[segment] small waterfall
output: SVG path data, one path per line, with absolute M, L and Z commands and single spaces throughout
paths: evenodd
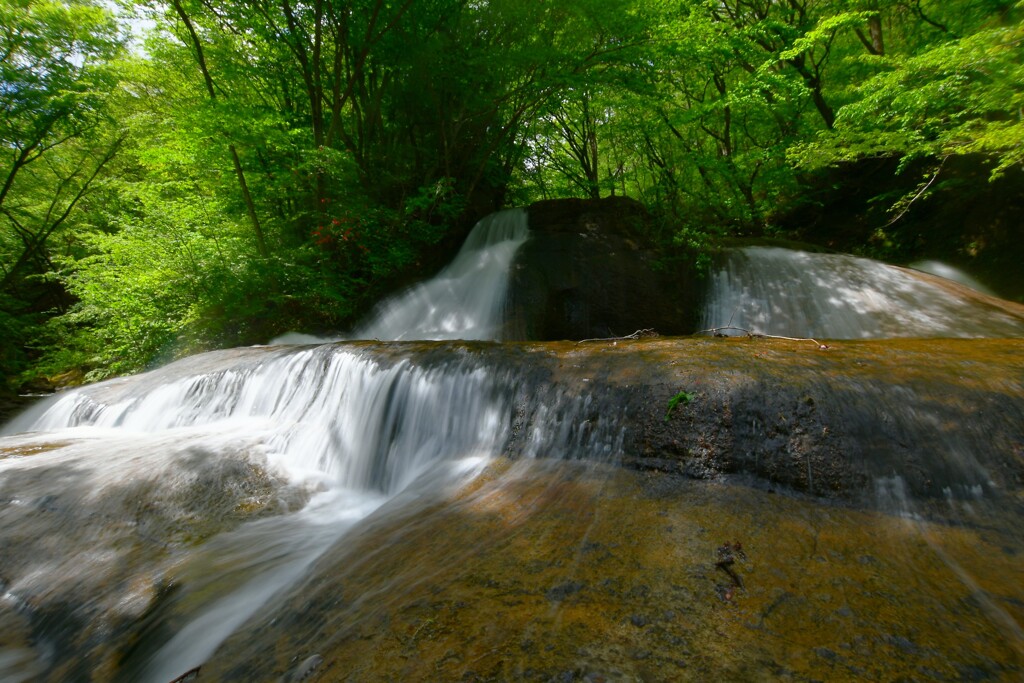
M 701 328 L 738 328 L 756 333 L 784 336 L 841 339 L 911 337 L 1014 337 L 1024 335 L 1024 317 L 1001 310 L 998 302 L 950 282 L 872 260 L 845 255 L 819 254 L 773 247 L 751 247 L 730 251 L 721 267 L 712 274 Z
M 47 595 L 63 584 L 88 592 L 112 582 L 132 545 L 162 538 L 138 572 L 160 574 L 169 560 L 165 541 L 183 529 L 203 528 L 195 521 L 212 514 L 228 528 L 174 562 L 182 562 L 185 590 L 165 607 L 176 627 L 145 638 L 126 666 L 130 678 L 162 683 L 203 662 L 217 645 L 275 594 L 298 580 L 317 557 L 357 522 L 404 489 L 459 481 L 502 450 L 517 429 L 529 430 L 529 453 L 553 450 L 541 422 L 526 424 L 523 407 L 512 409 L 516 380 L 481 366 L 466 353 L 429 364 L 413 364 L 405 354 L 367 354 L 359 345 L 326 345 L 240 349 L 202 354 L 140 376 L 118 379 L 58 395 L 32 408 L 0 431 L 0 501 L 4 526 L 19 536 L 61 539 L 61 554 L 27 541 L 19 567 L 0 562 L 5 593 L 19 604 L 29 604 L 16 596 Z M 526 211 L 510 209 L 480 220 L 453 262 L 436 277 L 382 304 L 355 337 L 385 339 L 494 339 L 499 336 L 509 267 L 515 251 L 527 238 Z M 0 680 L 16 680 L 56 665 L 63 642 L 41 647 L 44 662 L 25 662 L 25 648 L 0 649 L 0 663 L 12 662 Z M 577 444 L 585 450 L 609 453 L 617 447 L 613 432 L 594 433 Z M 572 420 L 574 400 L 551 396 L 548 408 Z M 273 515 L 231 529 L 240 508 Z M 116 597 L 102 596 L 92 601 L 98 619 Z M 39 517 L 38 509 L 61 512 L 58 521 Z M 134 504 L 146 512 L 119 523 Z M 107 533 L 109 524 L 122 526 L 122 535 Z M 37 454 L 32 457 L 4 457 L 5 452 Z M 157 509 L 157 522 L 140 521 Z M 105 559 L 81 562 L 96 553 Z
M 309 566 L 356 523 L 405 489 L 457 482 L 504 449 L 517 429 L 523 431 L 524 452 L 575 454 L 557 443 L 565 429 L 545 422 L 552 412 L 571 425 L 587 422 L 588 401 L 549 395 L 541 414 L 515 406 L 517 379 L 484 367 L 467 354 L 455 354 L 433 364 L 413 363 L 405 353 L 371 354 L 358 345 L 256 348 L 201 355 L 144 375 L 114 380 L 55 396 L 28 417 L 35 432 L 7 436 L 0 446 L 38 455 L 0 458 L 0 501 L 15 501 L 2 515 L 7 532 L 47 539 L 46 544 L 28 543 L 8 593 L 17 596 L 41 596 L 64 584 L 86 592 L 102 590 L 128 562 L 137 533 L 164 539 L 210 511 L 222 497 L 229 513 L 258 499 L 277 498 L 269 518 L 252 521 L 214 536 L 178 561 L 185 588 L 165 609 L 178 628 L 144 639 L 127 665 L 130 679 L 164 683 L 201 662 L 271 597 L 301 578 Z M 587 430 L 573 441 L 578 453 L 609 453 L 619 445 L 616 431 Z M 262 475 L 273 481 L 254 494 L 230 498 L 238 488 L 254 488 Z M 129 525 L 126 538 L 109 533 L 107 526 Z M 165 571 L 159 564 L 134 569 L 143 575 Z M 124 508 L 147 510 L 132 524 Z M 157 522 L 143 521 L 154 509 L 160 511 Z M 94 600 L 124 599 L 117 593 Z M 60 551 L 46 552 L 53 542 Z
M 412 366 L 405 359 L 386 366 L 354 351 L 325 345 L 254 353 L 215 371 L 188 374 L 188 360 L 150 374 L 81 389 L 57 397 L 46 411 L 35 417 L 32 429 L 52 431 L 86 426 L 142 435 L 217 428 L 227 431 L 262 435 L 268 459 L 295 480 L 311 473 L 342 486 L 395 493 L 438 459 L 494 452 L 504 439 L 503 417 L 509 410 L 490 373 L 466 360 L 432 369 Z
M 0 544 L 13 552 L 0 563 L 3 590 L 30 623 L 56 623 L 33 636 L 42 658 L 29 662 L 24 648 L 0 649 L 0 663 L 11 662 L 0 680 L 61 676 L 53 673 L 69 647 L 68 634 L 125 611 L 124 605 L 151 605 L 150 588 L 168 574 L 181 588 L 159 604 L 157 625 L 142 633 L 118 679 L 163 683 L 206 661 L 220 643 L 278 594 L 301 580 L 315 561 L 360 521 L 397 496 L 424 495 L 458 485 L 515 442 L 517 453 L 574 458 L 615 457 L 623 438 L 615 419 L 600 417 L 588 396 L 549 390 L 539 398 L 523 378 L 481 362 L 471 352 L 431 355 L 427 346 L 342 343 L 313 346 L 256 347 L 214 352 L 186 359 L 149 373 L 88 386 L 51 397 L 7 427 L 0 444 Z M 62 611 L 84 593 L 94 597 L 73 612 Z M 137 624 L 150 607 L 126 623 Z
M 146 534 L 165 539 L 178 526 L 209 514 L 213 504 L 202 496 L 229 497 L 236 487 L 256 487 L 262 471 L 274 481 L 256 496 L 280 498 L 270 511 L 284 512 L 309 500 L 299 513 L 255 522 L 216 537 L 184 561 L 189 589 L 178 605 L 186 624 L 135 673 L 140 680 L 165 682 L 205 660 L 216 646 L 271 596 L 302 576 L 303 570 L 355 523 L 428 472 L 455 474 L 498 453 L 508 438 L 512 413 L 504 379 L 463 357 L 436 367 L 415 366 L 403 358 L 384 363 L 354 349 L 325 346 L 214 353 L 215 358 L 186 359 L 154 373 L 105 383 L 57 396 L 33 417 L 33 428 L 43 434 L 8 437 L 30 451 L 36 442 L 47 452 L 30 457 L 0 459 L 0 499 L 25 501 L 3 513 L 4 525 L 18 534 L 32 528 L 43 538 L 64 539 L 58 556 L 33 548 L 8 591 L 17 595 L 42 595 L 63 583 L 96 590 L 127 557 L 130 544 L 104 540 L 105 530 L 91 527 L 89 519 L 106 519 L 115 526 L 129 504 L 159 511 L 164 524 L 144 522 Z M 43 503 L 46 510 L 61 512 L 54 529 L 32 516 Z M 189 604 L 189 595 L 212 586 L 218 598 L 207 604 Z M 220 470 L 230 460 L 240 475 L 218 491 L 228 474 Z M 233 507 L 257 504 L 243 495 Z M 78 538 L 89 539 L 91 547 L 78 547 Z M 220 575 L 230 576 L 235 585 L 224 585 Z M 104 557 L 83 563 L 92 552 Z
M 416 339 L 437 340 L 453 339 L 482 340 L 499 339 L 502 323 L 509 269 L 516 251 L 528 238 L 527 213 L 522 209 L 510 209 L 487 216 L 477 223 L 453 261 L 439 275 L 380 304 L 371 317 L 350 336 L 356 339 L 400 340 Z

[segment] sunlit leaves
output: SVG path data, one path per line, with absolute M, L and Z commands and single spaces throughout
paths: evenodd
M 117 83 L 113 62 L 123 48 L 120 34 L 109 12 L 95 3 L 16 0 L 0 0 L 0 314 L 5 333 L 0 344 L 25 348 L 34 345 L 35 324 L 49 308 L 61 304 L 60 292 L 49 272 L 52 260 L 76 241 L 71 228 L 95 181 L 120 146 L 120 136 L 108 125 L 107 108 Z M 19 370 L 14 360 L 25 357 L 19 352 L 0 350 L 0 369 L 8 378 Z
M 1024 29 L 1018 20 L 1009 25 L 984 28 L 961 38 L 949 37 L 913 55 L 887 58 L 881 70 L 856 88 L 856 99 L 840 110 L 837 119 L 837 136 L 822 136 L 817 142 L 794 147 L 795 159 L 814 166 L 871 155 L 925 156 L 939 157 L 951 154 L 982 153 L 996 158 L 995 173 L 1021 162 L 1024 155 L 1024 133 L 1020 113 L 1024 104 Z
M 138 367 L 170 345 L 264 341 L 285 326 L 341 327 L 397 274 L 418 264 L 426 247 L 503 200 L 527 201 L 543 196 L 630 194 L 657 210 L 666 240 L 703 253 L 718 235 L 772 230 L 776 218 L 800 202 L 803 177 L 830 165 L 873 157 L 939 160 L 955 154 L 979 154 L 993 160 L 996 173 L 1024 160 L 1024 75 L 1020 3 L 1007 0 L 568 0 L 557 2 L 430 0 L 289 1 L 178 0 L 179 10 L 161 2 L 120 2 L 157 21 L 137 59 L 112 61 L 119 49 L 118 28 L 98 3 L 0 0 L 0 157 L 9 169 L 0 184 L 0 249 L 5 269 L 48 231 L 104 155 L 116 147 L 119 153 L 56 236 L 52 250 L 33 252 L 30 286 L 52 285 L 54 266 L 78 302 L 54 332 L 103 373 Z M 269 248 L 258 251 L 246 226 L 248 208 L 259 214 Z M 0 317 L 3 329 L 26 330 L 17 317 Z M 252 203 L 234 178 L 242 166 Z M 197 43 L 205 52 L 206 74 L 198 63 Z

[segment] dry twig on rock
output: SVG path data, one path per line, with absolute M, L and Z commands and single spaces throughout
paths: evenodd
M 711 333 L 715 336 L 728 336 L 720 333 L 723 331 L 730 330 L 741 332 L 751 338 L 761 338 L 776 339 L 792 341 L 806 341 L 814 343 L 820 350 L 828 350 L 829 346 L 818 341 L 812 338 L 800 338 L 766 334 L 754 332 L 748 329 L 732 326 L 723 326 L 701 330 L 695 334 Z
M 576 346 L 585 342 L 606 341 L 634 340 L 646 337 L 654 337 L 661 336 L 652 328 L 647 328 L 643 329 L 640 329 L 629 335 L 618 337 L 582 339 L 576 342 Z

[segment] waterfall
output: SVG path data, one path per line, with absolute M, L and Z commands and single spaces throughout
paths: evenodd
M 804 354 L 820 364 L 798 390 L 774 388 L 791 364 L 762 372 L 728 365 L 746 350 L 706 339 L 539 345 L 361 341 L 241 348 L 200 354 L 147 373 L 66 391 L 38 403 L 0 432 L 0 682 L 98 680 L 167 683 L 206 661 L 233 634 L 248 640 L 247 627 L 281 619 L 257 635 L 298 626 L 353 639 L 345 624 L 319 618 L 340 603 L 370 605 L 371 630 L 387 631 L 372 608 L 383 594 L 321 583 L 347 553 L 354 564 L 376 556 L 377 532 L 403 516 L 423 516 L 460 497 L 466 524 L 488 516 L 501 542 L 491 546 L 517 568 L 517 548 L 532 547 L 539 536 L 525 530 L 535 500 L 558 501 L 584 532 L 574 557 L 537 564 L 545 585 L 528 589 L 550 616 L 567 595 L 595 600 L 617 633 L 631 620 L 640 634 L 640 594 L 622 583 L 627 613 L 604 608 L 606 570 L 641 564 L 628 542 L 640 528 L 666 534 L 645 560 L 651 577 L 666 576 L 672 591 L 716 600 L 713 546 L 721 542 L 700 501 L 670 496 L 681 480 L 643 475 L 622 506 L 598 514 L 599 488 L 573 497 L 558 479 L 527 496 L 506 473 L 541 463 L 531 458 L 616 459 L 629 449 L 634 466 L 704 477 L 753 459 L 753 473 L 798 479 L 805 470 L 810 493 L 824 489 L 819 470 L 852 487 L 861 469 L 834 459 L 855 444 L 874 458 L 878 507 L 903 506 L 932 469 L 949 475 L 949 506 L 997 505 L 997 482 L 978 452 L 1016 453 L 1020 433 L 1000 426 L 1021 424 L 1016 377 L 971 383 L 971 414 L 946 402 L 960 380 L 941 385 L 940 395 L 858 374 L 831 379 L 833 354 Z M 716 276 L 708 326 L 729 324 L 777 334 L 848 336 L 999 331 L 1020 334 L 1020 321 L 985 297 L 930 277 L 860 259 L 754 249 L 737 253 Z M 499 339 L 508 265 L 526 235 L 524 213 L 513 210 L 481 221 L 454 262 L 436 277 L 384 304 L 355 337 Z M 641 493 L 657 502 L 632 526 L 619 524 L 617 516 Z M 296 651 L 283 680 L 298 680 L 308 662 L 329 650 Z M 413 554 L 397 574 L 423 573 L 423 591 L 433 587 L 432 569 Z M 660 521 L 669 504 L 699 511 L 685 527 Z M 944 450 L 917 447 L 914 424 L 944 440 Z M 403 538 L 381 535 L 381 556 L 404 552 Z M 605 516 L 615 531 L 614 543 L 590 541 Z M 573 574 L 578 564 L 605 559 L 586 584 Z M 422 616 L 414 631 L 395 625 L 404 636 L 431 635 L 432 616 Z M 693 395 L 692 403 L 665 414 L 665 402 L 682 391 Z M 469 570 L 466 587 L 492 584 L 489 573 Z M 502 453 L 522 457 L 515 467 L 486 466 Z M 728 353 L 710 372 L 705 355 L 713 346 Z M 454 564 L 481 551 L 472 541 L 451 558 Z M 517 583 L 500 586 L 500 598 L 520 599 Z M 676 580 L 695 577 L 703 587 L 678 591 Z M 567 544 L 553 526 L 543 533 L 550 543 Z M 662 560 L 682 569 L 678 577 L 654 566 Z M 915 470 L 885 474 L 892 467 L 911 461 Z M 651 417 L 629 433 L 622 422 Z M 617 361 L 640 358 L 643 370 Z M 1015 359 L 994 358 L 1013 372 Z M 380 570 L 387 587 L 392 564 Z
M 217 426 L 219 430 L 263 435 L 266 454 L 272 465 L 282 468 L 293 481 L 313 472 L 341 486 L 392 493 L 402 488 L 439 458 L 493 452 L 504 436 L 501 418 L 509 411 L 488 372 L 464 360 L 437 368 L 414 367 L 402 359 L 387 367 L 353 350 L 326 345 L 252 353 L 211 372 L 190 373 L 188 360 L 127 382 L 120 380 L 62 394 L 35 421 L 33 429 L 51 431 L 84 426 L 140 434 L 201 431 Z
M 383 302 L 365 322 L 351 336 L 358 339 L 398 340 L 419 339 L 435 340 L 454 339 L 480 340 L 500 338 L 509 268 L 516 251 L 528 239 L 527 214 L 524 209 L 511 209 L 489 215 L 477 224 L 452 262 L 435 277 Z
M 725 332 L 738 333 L 742 330 L 771 335 L 841 339 L 907 337 L 1014 337 L 1024 335 L 1024 318 L 1001 310 L 997 301 L 948 281 L 868 259 L 846 255 L 822 254 L 772 247 L 749 247 L 729 252 L 720 268 L 712 273 L 701 328 L 740 328 Z
M 18 553 L 18 561 L 0 560 L 0 590 L 28 624 L 48 617 L 59 626 L 35 636 L 38 656 L 26 658 L 25 648 L 0 648 L 0 682 L 55 676 L 73 624 L 106 619 L 127 604 L 151 604 L 152 595 L 109 588 L 133 565 L 133 585 L 159 584 L 164 574 L 174 575 L 183 588 L 161 604 L 161 626 L 143 636 L 124 665 L 127 679 L 165 683 L 204 661 L 219 644 L 275 595 L 299 580 L 311 564 L 359 521 L 401 493 L 458 483 L 475 474 L 521 430 L 524 454 L 545 453 L 568 434 L 573 444 L 559 453 L 613 453 L 619 445 L 615 428 L 575 430 L 588 401 L 551 395 L 533 419 L 513 403 L 518 380 L 475 361 L 470 354 L 449 354 L 429 362 L 414 362 L 401 349 L 389 354 L 372 345 L 349 343 L 238 349 L 201 354 L 139 376 L 118 379 L 62 393 L 42 402 L 7 426 L 0 441 L 0 545 Z M 508 268 L 516 248 L 526 239 L 525 211 L 506 211 L 480 221 L 453 262 L 437 277 L 384 304 L 357 336 L 385 338 L 497 338 Z M 95 595 L 88 607 L 65 615 L 58 605 L 74 602 L 62 590 Z M 44 617 L 34 605 L 51 603 L 60 616 Z
M 195 489 L 197 480 L 225 478 L 215 465 L 229 459 L 257 467 L 278 482 L 262 494 L 283 500 L 273 508 L 281 512 L 309 501 L 299 513 L 249 524 L 214 539 L 186 560 L 186 572 L 196 588 L 214 582 L 199 569 L 211 564 L 236 579 L 238 586 L 220 586 L 212 604 L 184 608 L 187 624 L 139 671 L 139 679 L 165 682 L 203 661 L 216 646 L 273 594 L 296 580 L 310 563 L 353 524 L 426 473 L 441 466 L 458 470 L 497 453 L 508 436 L 510 407 L 496 375 L 463 358 L 436 368 L 416 367 L 401 358 L 390 364 L 368 358 L 358 350 L 327 345 L 214 354 L 214 358 L 189 359 L 149 374 L 87 387 L 55 397 L 33 420 L 32 430 L 40 430 L 58 445 L 34 457 L 0 459 L 0 500 L 13 496 L 26 502 L 25 515 L 4 514 L 5 525 L 38 527 L 27 514 L 43 500 L 48 508 L 117 521 L 127 493 L 145 483 L 146 507 L 163 511 L 167 526 L 146 531 L 163 537 L 195 515 L 207 515 L 209 506 Z M 37 596 L 59 583 L 92 585 L 78 564 L 92 551 L 105 556 L 103 563 L 89 566 L 98 581 L 125 554 L 118 545 L 109 547 L 87 523 L 62 521 L 66 529 L 43 530 L 64 537 L 63 559 L 36 551 L 9 592 Z M 77 547 L 74 536 L 89 538 L 95 548 Z M 22 444 L 44 443 L 42 436 L 20 436 Z M 229 570 L 215 557 L 233 557 Z M 229 495 L 211 485 L 206 495 Z M 244 475 L 232 487 L 249 484 Z

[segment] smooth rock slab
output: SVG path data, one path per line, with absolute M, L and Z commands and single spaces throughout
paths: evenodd
M 202 669 L 205 678 L 227 681 L 277 680 L 314 652 L 323 659 L 310 681 L 419 680 L 506 681 L 517 680 L 703 681 L 964 679 L 1018 680 L 1024 673 L 1024 609 L 1019 516 L 963 518 L 963 524 L 944 525 L 800 500 L 734 485 L 694 481 L 674 474 L 633 472 L 608 466 L 542 461 L 504 462 L 451 500 L 413 503 L 378 516 L 323 557 L 309 578 L 282 603 L 265 609 L 259 622 L 235 634 Z M 720 565 L 725 545 L 737 550 L 727 573 Z

